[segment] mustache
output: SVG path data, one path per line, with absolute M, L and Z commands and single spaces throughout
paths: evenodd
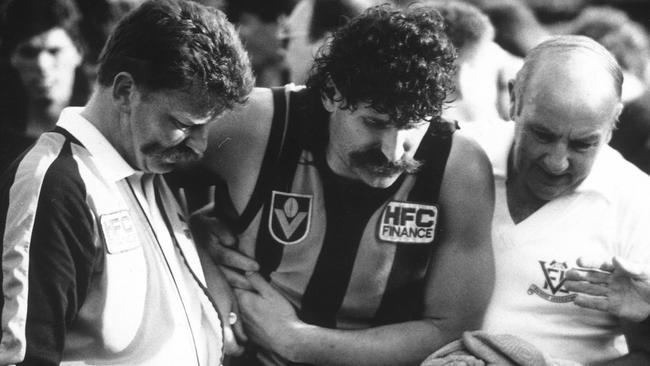
M 403 156 L 400 160 L 393 162 L 389 161 L 382 152 L 380 148 L 374 147 L 368 149 L 351 152 L 349 156 L 352 165 L 357 167 L 366 169 L 381 175 L 393 175 L 405 172 L 411 174 L 417 172 L 422 165 L 422 162 L 407 156 Z
M 187 162 L 196 161 L 201 159 L 203 155 L 202 153 L 198 153 L 192 149 L 184 145 L 175 146 L 170 148 L 165 148 L 158 144 L 154 143 L 145 145 L 141 150 L 143 154 L 156 157 L 165 160 L 179 161 L 183 161 Z

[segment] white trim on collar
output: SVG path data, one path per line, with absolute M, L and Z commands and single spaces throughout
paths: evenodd
M 115 181 L 120 180 L 132 175 L 136 172 L 124 159 L 100 131 L 90 122 L 81 116 L 82 107 L 67 107 L 62 111 L 56 126 L 64 128 L 80 141 L 85 148 L 93 157 L 102 168 L 102 174 L 108 179 Z

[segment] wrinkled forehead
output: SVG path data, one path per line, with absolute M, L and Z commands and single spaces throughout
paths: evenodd
M 193 87 L 177 89 L 164 89 L 153 91 L 144 91 L 144 98 L 156 103 L 161 110 L 174 112 L 174 114 L 183 115 L 189 118 L 202 120 L 214 118 L 223 112 L 224 108 L 219 102 L 217 98 L 209 94 L 206 88 L 201 88 L 194 86 Z

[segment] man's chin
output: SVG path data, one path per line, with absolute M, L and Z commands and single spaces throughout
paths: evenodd
M 564 185 L 559 185 L 555 186 L 551 185 L 539 185 L 533 189 L 533 190 L 538 199 L 545 201 L 551 201 L 562 196 L 566 194 L 572 190 L 570 186 Z

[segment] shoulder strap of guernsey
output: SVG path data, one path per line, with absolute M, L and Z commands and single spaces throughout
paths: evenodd
M 263 204 L 265 196 L 267 192 L 284 147 L 287 132 L 288 118 L 288 106 L 287 89 L 283 87 L 272 88 L 273 102 L 273 113 L 272 124 L 264 158 L 259 173 L 257 182 L 250 199 L 247 205 L 240 216 L 235 222 L 234 228 L 236 233 L 241 233 L 249 226 Z M 216 193 L 215 202 L 222 199 L 224 195 L 222 190 L 228 188 L 224 185 L 216 186 Z
M 266 224 L 269 220 L 271 213 L 271 203 L 272 191 L 290 192 L 298 164 L 306 139 L 308 127 L 312 116 L 306 115 L 303 103 L 301 99 L 304 95 L 304 88 L 302 92 L 287 92 L 287 106 L 285 139 L 275 165 L 267 174 L 268 182 L 264 189 L 264 196 L 259 204 L 264 206 L 262 212 L 261 223 L 257 235 L 257 242 L 265 244 L 256 246 L 255 256 L 260 266 L 260 272 L 267 280 L 271 273 L 279 266 L 284 250 L 284 245 L 276 241 L 272 236 Z
M 374 325 L 391 324 L 411 320 L 421 312 L 424 278 L 432 255 L 438 245 L 399 245 L 396 250 L 393 264 L 381 302 L 373 320 Z M 444 121 L 431 124 L 416 153 L 415 158 L 425 163 L 417 173 L 418 178 L 408 197 L 408 201 L 430 204 L 437 204 L 445 169 L 451 148 L 453 134 L 455 130 L 455 125 Z M 414 276 L 420 280 L 409 279 L 408 276 Z M 404 283 L 409 283 L 409 286 L 398 286 Z

